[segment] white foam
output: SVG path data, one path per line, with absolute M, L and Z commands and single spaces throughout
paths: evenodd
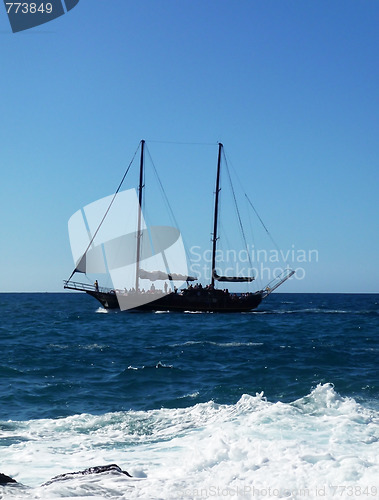
M 198 404 L 188 408 L 119 412 L 96 416 L 85 414 L 54 420 L 38 420 L 4 424 L 2 434 L 14 439 L 12 444 L 2 450 L 2 472 L 34 488 L 28 492 L 28 498 L 51 498 L 153 498 L 175 499 L 182 498 L 319 498 L 377 498 L 379 494 L 379 413 L 358 404 L 354 399 L 341 397 L 330 384 L 318 385 L 310 394 L 290 404 L 280 402 L 274 403 L 267 401 L 263 394 L 245 395 L 234 405 L 219 405 L 212 402 Z M 88 476 L 43 487 L 37 486 L 56 475 L 98 465 L 115 463 L 133 475 L 133 479 L 107 474 Z
M 261 342 L 219 342 L 203 340 L 201 341 L 188 341 L 181 343 L 172 344 L 171 347 L 178 347 L 194 345 L 203 345 L 207 344 L 222 347 L 229 347 L 260 346 L 264 344 Z
M 102 307 L 100 307 L 94 312 L 99 313 L 103 313 L 108 314 L 109 312 L 109 310 Z

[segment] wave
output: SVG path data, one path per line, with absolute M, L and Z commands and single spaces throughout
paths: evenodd
M 62 350 L 86 350 L 90 351 L 95 350 L 103 351 L 109 349 L 109 345 L 105 344 L 100 344 L 94 343 L 92 344 L 50 344 L 47 346 L 51 349 Z
M 127 370 L 123 370 L 122 374 L 125 374 L 128 370 L 132 370 L 136 371 L 143 370 L 162 369 L 162 368 L 167 369 L 172 369 L 175 367 L 172 365 L 163 363 L 159 360 L 155 365 L 145 366 L 143 365 L 139 367 L 133 366 L 132 365 L 128 366 Z
M 377 314 L 377 311 L 363 310 L 347 310 L 333 309 L 311 308 L 306 308 L 302 309 L 282 309 L 262 310 L 252 311 L 247 314 L 261 315 L 262 314 L 343 314 L 358 315 L 356 314 L 368 315 Z
M 213 314 L 213 311 L 193 311 L 188 310 L 184 311 L 184 314 Z
M 109 309 L 106 309 L 102 307 L 98 307 L 98 309 L 94 312 L 102 314 L 107 314 L 109 313 Z
M 2 378 L 5 377 L 15 377 L 23 375 L 24 372 L 23 371 L 16 368 L 5 366 L 1 366 L 0 364 L 0 375 Z
M 331 383 L 316 386 L 308 395 L 289 403 L 268 401 L 264 394 L 244 395 L 233 405 L 217 404 L 211 401 L 184 408 L 165 408 L 146 411 L 113 412 L 102 415 L 81 414 L 59 419 L 48 419 L 14 422 L 1 430 L 9 438 L 16 438 L 11 446 L 3 446 L 2 453 L 4 473 L 33 487 L 27 498 L 40 498 L 90 496 L 100 498 L 193 498 L 217 496 L 215 492 L 224 492 L 223 496 L 245 492 L 246 497 L 268 497 L 268 488 L 278 493 L 271 496 L 301 499 L 300 491 L 308 491 L 310 499 L 320 495 L 332 499 L 334 486 L 339 498 L 349 498 L 347 488 L 368 489 L 370 496 L 379 494 L 379 412 L 337 393 Z M 60 484 L 51 484 L 42 491 L 39 485 L 56 475 L 86 467 L 98 465 L 100 456 L 103 463 L 117 463 L 131 474 L 134 479 L 104 476 L 75 478 Z M 6 491 L 11 497 L 15 490 L 9 487 Z
M 240 342 L 236 341 L 230 342 L 223 342 L 209 341 L 203 340 L 205 341 L 188 341 L 181 343 L 171 344 L 170 347 L 181 347 L 195 345 L 212 345 L 222 347 L 231 347 L 260 346 L 264 344 L 261 342 Z

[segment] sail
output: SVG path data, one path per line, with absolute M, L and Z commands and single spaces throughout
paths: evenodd
M 75 272 L 85 273 L 105 273 L 106 271 L 104 260 L 103 252 L 101 246 L 98 246 L 91 249 L 86 253 L 79 258 L 76 264 Z
M 191 276 L 180 274 L 161 272 L 163 271 L 147 271 L 140 268 L 139 275 L 139 279 L 148 279 L 151 281 L 163 280 L 178 281 L 194 281 L 198 278 Z
M 215 273 L 214 274 L 214 279 L 220 282 L 251 282 L 256 278 L 252 277 L 236 277 L 220 276 Z

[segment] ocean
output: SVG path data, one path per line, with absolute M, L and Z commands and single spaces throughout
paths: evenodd
M 379 499 L 379 294 L 271 294 L 255 312 L 243 314 L 105 312 L 93 298 L 80 293 L 2 293 L 0 299 L 0 472 L 13 478 L 19 483 L 0 486 L 0 498 L 153 499 L 262 499 L 271 498 L 310 499 Z M 58 481 L 49 482 L 54 476 L 115 463 L 133 477 L 112 471 L 96 474 L 74 475 Z

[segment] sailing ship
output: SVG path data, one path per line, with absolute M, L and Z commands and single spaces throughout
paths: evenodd
M 210 282 L 205 286 L 201 284 L 191 284 L 199 279 L 182 272 L 174 272 L 170 266 L 167 247 L 182 246 L 181 236 L 177 229 L 164 226 L 148 228 L 144 221 L 142 211 L 144 192 L 144 170 L 145 140 L 140 141 L 140 161 L 138 197 L 132 205 L 135 206 L 134 215 L 130 215 L 130 202 L 128 205 L 129 219 L 136 219 L 136 231 L 123 229 L 122 234 L 118 233 L 109 241 L 99 238 L 99 232 L 116 197 L 120 195 L 120 187 L 130 167 L 130 164 L 115 194 L 108 200 L 109 204 L 96 229 L 81 221 L 82 215 L 80 211 L 71 218 L 74 224 L 80 219 L 80 227 L 85 226 L 88 234 L 84 244 L 76 254 L 76 266 L 68 280 L 64 280 L 64 288 L 84 292 L 98 300 L 105 309 L 137 311 L 217 312 L 248 312 L 254 310 L 270 294 L 293 275 L 294 271 L 288 268 L 280 275 L 263 288 L 255 292 L 233 293 L 227 289 L 216 287 L 220 283 L 248 283 L 254 280 L 254 276 L 223 276 L 218 274 L 216 266 L 217 243 L 219 238 L 219 203 L 221 160 L 223 152 L 223 143 L 218 143 L 218 153 L 214 199 L 211 270 Z M 84 273 L 102 270 L 104 272 L 108 266 L 111 272 L 114 288 L 99 287 L 97 279 L 93 285 L 71 280 L 75 273 Z M 145 265 L 153 255 L 159 254 L 162 270 L 148 270 Z M 126 276 L 125 269 L 132 269 L 133 286 L 126 286 Z M 140 284 L 147 281 L 152 284 L 147 292 Z M 103 263 L 104 256 L 108 259 L 108 264 Z M 153 284 L 160 283 L 161 289 Z M 124 196 L 130 197 L 126 191 Z M 177 282 L 182 288 L 176 287 Z M 73 242 L 70 235 L 71 242 L 73 250 Z

